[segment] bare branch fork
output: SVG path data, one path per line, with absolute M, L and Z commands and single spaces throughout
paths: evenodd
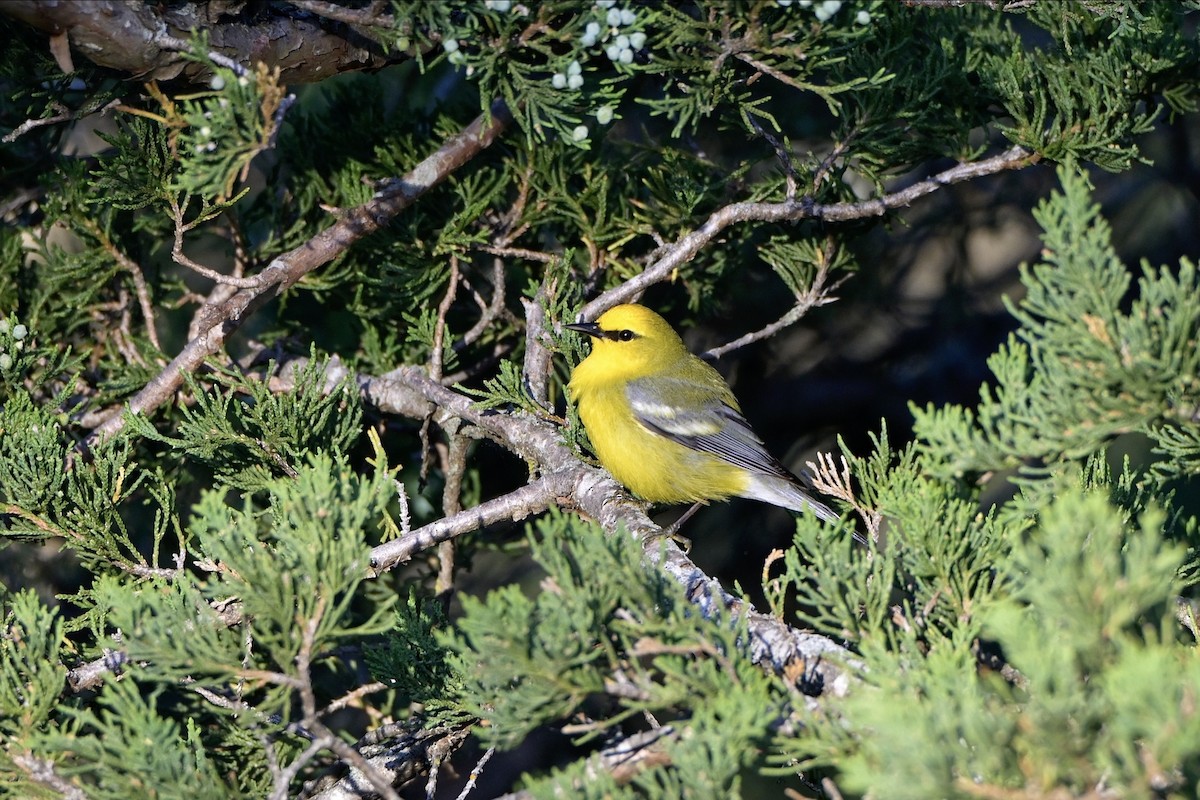
M 607 473 L 582 463 L 563 442 L 555 425 L 527 414 L 494 414 L 477 408 L 472 400 L 436 382 L 417 367 L 403 367 L 381 378 L 358 378 L 357 383 L 370 389 L 369 397 L 403 397 L 405 406 L 415 410 L 422 401 L 435 406 L 434 421 L 450 433 L 494 440 L 539 468 L 539 477 L 520 489 L 434 522 L 371 550 L 371 574 L 377 575 L 399 565 L 417 553 L 453 537 L 502 520 L 520 520 L 554 505 L 570 505 L 598 523 L 607 532 L 635 536 L 642 542 L 647 561 L 659 566 L 686 589 L 689 598 L 707 617 L 722 614 L 748 615 L 749 649 L 753 661 L 778 671 L 800 660 L 815 667 L 813 671 L 828 690 L 840 695 L 849 688 L 849 678 L 837 662 L 845 662 L 849 654 L 842 647 L 824 636 L 797 631 L 776 618 L 755 611 L 748 603 L 730 594 L 692 562 L 672 541 L 662 541 L 661 530 Z M 273 387 L 285 391 L 293 374 L 309 362 L 303 357 L 285 363 Z M 345 375 L 345 369 L 330 362 L 326 386 Z
M 781 330 L 794 324 L 804 317 L 812 308 L 834 302 L 835 298 L 828 293 L 840 285 L 841 281 L 836 281 L 832 287 L 825 286 L 829 273 L 829 259 L 823 259 L 809 287 L 802 292 L 797 293 L 795 303 L 782 317 L 758 330 L 750 332 L 722 345 L 708 349 L 702 354 L 704 358 L 716 359 L 730 352 L 760 340 L 771 337 Z

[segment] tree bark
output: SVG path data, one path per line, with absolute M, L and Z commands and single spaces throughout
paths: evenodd
M 382 45 L 348 26 L 284 4 L 260 2 L 229 2 L 166 4 L 145 3 L 140 0 L 6 0 L 0 3 L 0 13 L 54 36 L 66 36 L 73 52 L 100 66 L 124 72 L 139 79 L 205 81 L 209 73 L 203 65 L 187 59 L 177 46 L 190 40 L 192 31 L 206 31 L 210 50 L 248 67 L 257 62 L 280 68 L 285 83 L 315 82 L 341 72 L 377 68 L 408 59 L 409 53 L 385 50 Z

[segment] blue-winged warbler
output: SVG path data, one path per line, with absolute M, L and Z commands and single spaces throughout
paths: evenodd
M 612 307 L 592 323 L 569 324 L 564 327 L 592 336 L 592 352 L 574 369 L 568 387 L 600 463 L 621 483 L 646 501 L 670 504 L 725 499 L 734 495 L 760 500 L 796 511 L 808 510 L 827 522 L 839 519 L 831 509 L 805 494 L 791 473 L 768 451 L 746 421 L 729 386 L 715 369 L 688 351 L 680 337 L 662 317 L 641 305 L 629 304 Z

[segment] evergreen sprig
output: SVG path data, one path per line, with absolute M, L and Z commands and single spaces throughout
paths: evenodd
M 58 611 L 45 607 L 32 591 L 22 591 L 9 596 L 4 592 L 0 611 L 3 615 L 4 630 L 0 642 L 0 726 L 7 738 L 44 727 L 52 716 L 66 681 L 66 670 L 57 658 L 64 643 L 64 624 Z
M 1185 261 L 1177 272 L 1145 270 L 1129 313 L 1120 310 L 1130 277 L 1111 248 L 1109 230 L 1089 196 L 1086 178 L 1069 168 L 1059 170 L 1064 189 L 1039 206 L 1034 215 L 1046 230 L 1045 261 L 1021 273 L 1029 294 L 1011 310 L 1022 324 L 1019 336 L 1010 339 L 988 363 L 996 377 L 995 388 L 983 387 L 978 408 L 913 409 L 924 450 L 946 460 L 935 467 L 940 474 L 952 476 L 1016 466 L 1026 459 L 1052 461 L 1083 458 L 1102 449 L 1115 436 L 1121 433 L 1192 429 L 1196 423 L 1174 409 L 1192 405 L 1200 359 L 1195 343 L 1200 326 L 1200 293 L 1195 266 Z M 1189 469 L 1184 460 L 1166 470 Z
M 976 624 L 930 636 L 903 625 L 892 640 L 863 642 L 864 686 L 794 736 L 781 737 L 782 754 L 806 766 L 838 765 L 840 786 L 856 793 L 886 792 L 899 797 L 966 797 L 979 787 L 1047 792 L 1056 786 L 1090 787 L 1103 782 L 1125 797 L 1148 797 L 1182 790 L 1196 750 L 1182 745 L 1199 723 L 1182 687 L 1195 685 L 1195 665 L 1175 643 L 1177 627 L 1172 608 L 1183 550 L 1162 539 L 1162 512 L 1148 512 L 1139 520 L 1122 520 L 1101 492 L 1060 486 L 1059 496 L 1048 505 L 1038 527 L 1015 543 L 1011 552 L 995 563 L 1003 589 L 991 598 L 978 598 Z M 1017 673 L 1005 677 L 979 670 L 976 652 L 980 634 L 1002 652 Z
M 746 634 L 743 622 L 726 618 L 706 619 L 692 612 L 679 585 L 640 563 L 641 546 L 629 536 L 607 536 L 560 513 L 551 513 L 537 524 L 530 540 L 531 555 L 545 572 L 537 596 L 529 597 L 517 586 L 502 587 L 482 599 L 464 598 L 464 615 L 455 629 L 438 637 L 452 651 L 463 693 L 461 703 L 485 723 L 489 742 L 510 748 L 539 726 L 577 717 L 589 720 L 573 731 L 580 744 L 617 732 L 647 714 L 678 729 L 665 748 L 677 769 L 647 771 L 634 781 L 644 791 L 684 797 L 693 792 L 737 797 L 741 771 L 749 762 L 749 748 L 764 739 L 775 714 L 783 709 L 787 695 L 745 656 L 738 643 Z M 534 794 L 568 790 L 600 796 L 580 783 L 578 770 L 570 769 L 540 781 Z
M 61 728 L 42 730 L 29 738 L 35 752 L 59 752 L 68 754 L 55 765 L 63 779 L 84 781 L 91 787 L 90 796 L 107 800 L 128 797 L 130 764 L 136 764 L 141 785 L 160 787 L 159 796 L 165 798 L 198 798 L 204 800 L 228 797 L 229 785 L 210 753 L 200 729 L 196 724 L 159 712 L 162 691 L 144 692 L 133 680 L 111 684 L 97 700 L 95 708 L 82 708 L 71 713 Z
M 189 379 L 189 390 L 195 395 L 195 406 L 183 409 L 176 437 L 160 433 L 149 420 L 131 414 L 130 425 L 139 435 L 162 443 L 212 469 L 223 483 L 247 491 L 256 491 L 267 485 L 276 474 L 294 475 L 305 455 L 320 452 L 344 454 L 359 436 L 362 409 L 349 377 L 328 392 L 325 383 L 325 360 L 315 358 L 295 373 L 295 393 L 283 397 L 270 389 L 269 383 L 230 369 L 213 372 L 214 389 L 206 390 L 198 380 Z

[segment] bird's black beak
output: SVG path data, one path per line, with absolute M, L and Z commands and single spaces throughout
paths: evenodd
M 582 333 L 595 338 L 605 338 L 605 333 L 596 322 L 583 322 L 581 323 L 572 323 L 564 325 L 565 328 Z

